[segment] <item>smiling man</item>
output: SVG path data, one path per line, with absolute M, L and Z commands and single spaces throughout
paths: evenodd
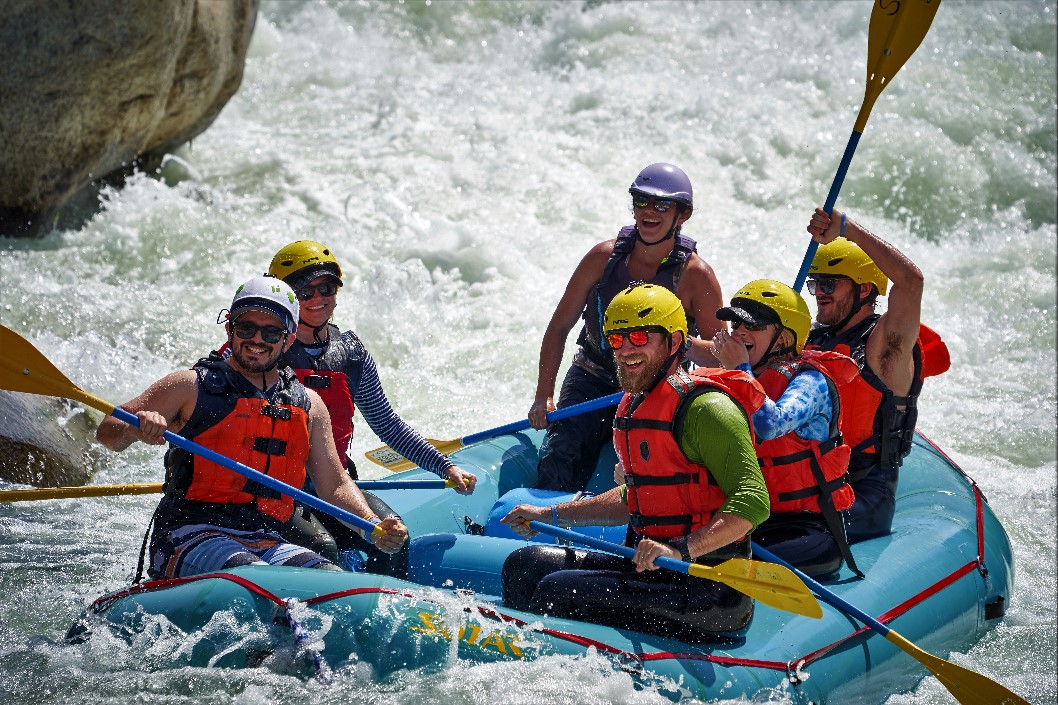
M 300 308 L 293 291 L 279 279 L 258 276 L 239 287 L 227 313 L 226 327 L 231 354 L 226 360 L 216 353 L 198 362 L 193 369 L 173 372 L 121 407 L 139 418 L 138 429 L 108 415 L 97 429 L 97 439 L 111 450 L 122 451 L 136 441 L 159 446 L 167 429 L 300 490 L 310 476 L 321 498 L 356 515 L 377 520 L 360 490 L 343 469 L 333 443 L 328 412 L 318 394 L 304 387 L 289 368 L 279 366 L 280 357 L 293 341 Z M 269 564 L 338 570 L 335 564 L 306 547 L 286 541 L 280 533 L 295 516 L 295 501 L 219 465 L 172 445 L 165 454 L 166 478 L 164 494 L 153 517 L 148 574 L 153 579 L 184 577 L 247 564 Z M 380 537 L 365 536 L 379 551 L 397 553 L 407 542 L 407 528 L 395 517 L 377 522 L 385 533 Z
M 848 514 L 848 540 L 852 542 L 887 534 L 891 531 L 900 464 L 910 450 L 917 417 L 917 400 L 925 377 L 946 371 L 949 365 L 947 348 L 937 335 L 920 323 L 923 275 L 919 268 L 899 250 L 840 213 L 838 218 L 817 207 L 806 230 L 820 243 L 809 271 L 808 292 L 815 297 L 817 327 L 810 332 L 807 347 L 840 352 L 856 360 L 861 374 L 841 393 L 841 430 L 852 452 L 848 475 L 857 499 Z M 876 299 L 888 292 L 886 312 L 875 313 Z
M 636 284 L 617 294 L 606 309 L 603 329 L 615 359 L 617 376 L 625 393 L 616 413 L 612 436 L 624 473 L 625 484 L 598 496 L 548 507 L 518 505 L 502 521 L 523 537 L 536 535 L 528 523 L 535 520 L 562 526 L 631 524 L 636 540 L 633 559 L 552 545 L 534 544 L 511 553 L 503 567 L 503 599 L 509 607 L 699 642 L 746 627 L 752 614 L 752 599 L 725 585 L 656 567 L 658 556 L 713 565 L 728 558 L 751 556 L 749 533 L 769 516 L 769 496 L 756 456 L 747 419 L 766 400 L 762 387 L 745 372 L 713 369 L 688 373 L 681 367 L 687 338 L 687 322 L 682 302 L 662 285 Z
M 584 320 L 577 351 L 563 381 L 557 408 L 562 408 L 618 392 L 613 352 L 602 336 L 602 315 L 615 295 L 634 281 L 653 283 L 669 289 L 680 299 L 689 321 L 688 358 L 698 364 L 716 365 L 710 346 L 697 335 L 709 338 L 721 327 L 714 314 L 723 304 L 720 286 L 710 265 L 697 255 L 695 241 L 681 234 L 682 225 L 693 215 L 693 193 L 689 177 L 673 164 L 657 163 L 643 168 L 629 188 L 634 224 L 621 229 L 616 238 L 595 245 L 577 265 L 544 333 L 540 349 L 537 390 L 527 418 L 534 429 L 548 429 L 538 466 L 537 488 L 572 492 L 587 489 L 603 446 L 609 442 L 614 410 L 613 406 L 571 417 L 549 425 L 546 414 L 556 409 L 555 386 L 567 337 L 580 318 Z

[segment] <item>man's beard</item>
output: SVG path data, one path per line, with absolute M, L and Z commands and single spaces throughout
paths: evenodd
M 232 351 L 232 357 L 244 371 L 254 373 L 262 373 L 267 372 L 274 368 L 282 352 L 282 348 L 278 348 L 273 355 L 269 356 L 265 362 L 249 361 L 242 355 L 243 345 L 235 345 Z
M 646 392 L 652 388 L 656 380 L 668 361 L 668 355 L 654 359 L 648 359 L 640 366 L 634 370 L 630 370 L 618 363 L 616 367 L 618 380 L 622 390 L 628 393 L 635 394 Z
M 829 310 L 825 315 L 821 316 L 817 314 L 817 322 L 825 326 L 832 326 L 840 322 L 847 317 L 852 309 L 853 302 L 850 297 L 843 297 L 839 299 L 832 298 Z

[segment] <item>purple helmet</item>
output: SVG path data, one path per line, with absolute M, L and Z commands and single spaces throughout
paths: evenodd
M 629 189 L 630 194 L 640 194 L 648 196 L 673 200 L 684 205 L 689 209 L 693 209 L 693 193 L 690 180 L 684 171 L 674 165 L 666 163 L 655 163 L 644 168 L 638 175 Z

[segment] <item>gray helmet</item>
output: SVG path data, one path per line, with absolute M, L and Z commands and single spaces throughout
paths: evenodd
M 629 189 L 629 193 L 634 195 L 641 194 L 650 197 L 670 199 L 682 204 L 689 210 L 693 210 L 693 192 L 690 180 L 684 171 L 674 165 L 666 163 L 656 163 L 648 166 L 640 172 Z

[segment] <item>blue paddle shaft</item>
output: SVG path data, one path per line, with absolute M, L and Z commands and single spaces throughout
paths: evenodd
M 862 133 L 853 131 L 847 145 L 824 206 L 824 210 L 828 213 L 832 212 L 842 185 L 855 152 Z M 810 242 L 792 288 L 800 293 L 819 244 L 813 239 Z
M 547 413 L 547 421 L 556 421 L 590 411 L 619 403 L 623 395 L 619 392 L 611 395 L 588 401 Z M 531 423 L 526 419 L 518 421 L 463 437 L 461 441 L 465 447 L 481 441 L 530 428 Z
M 880 622 L 846 601 L 782 559 L 754 543 L 752 547 L 754 555 L 768 561 L 788 568 L 808 586 L 819 598 L 843 612 L 854 616 L 862 622 L 883 636 L 889 633 L 890 629 Z
M 609 542 L 555 526 L 537 521 L 530 521 L 530 527 L 535 531 L 601 550 L 610 553 L 626 557 L 630 559 L 634 557 L 635 550 L 629 547 Z M 690 564 L 663 556 L 654 559 L 657 566 L 677 572 L 690 574 Z
M 302 490 L 298 489 L 176 434 L 166 431 L 163 436 L 171 444 L 211 461 L 273 490 L 297 500 L 308 506 L 351 524 L 367 533 L 372 533 L 377 528 L 375 524 L 346 510 L 340 508 Z M 140 424 L 138 417 L 116 406 L 110 414 L 118 419 L 138 428 Z

